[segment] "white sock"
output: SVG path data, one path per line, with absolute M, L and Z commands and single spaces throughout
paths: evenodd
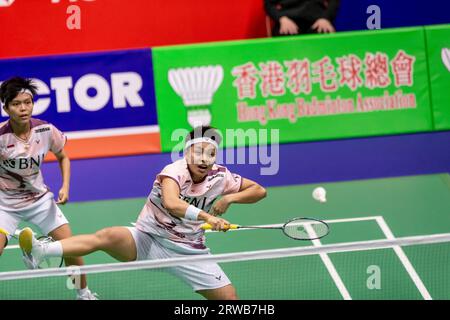
M 77 294 L 80 296 L 84 295 L 87 291 L 89 291 L 88 287 L 86 286 L 85 288 L 81 289 L 77 289 Z
M 45 255 L 48 257 L 62 257 L 63 253 L 63 249 L 60 241 L 56 241 L 48 244 L 45 251 Z

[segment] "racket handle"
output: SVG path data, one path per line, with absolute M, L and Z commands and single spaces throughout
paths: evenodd
M 212 228 L 212 226 L 210 224 L 206 223 L 201 226 L 201 228 L 204 230 L 211 230 Z M 238 229 L 239 226 L 235 224 L 230 224 L 228 228 L 227 229 L 227 230 L 234 229 Z
M 10 233 L 5 230 L 6 229 L 0 228 L 0 234 L 4 234 L 6 236 L 10 235 L 8 234 Z

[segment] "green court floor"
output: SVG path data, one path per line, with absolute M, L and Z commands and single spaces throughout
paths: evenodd
M 450 243 L 408 246 L 400 249 L 409 261 L 417 276 L 406 270 L 401 254 L 393 248 L 328 254 L 324 257 L 320 255 L 225 263 L 221 265 L 235 286 L 241 299 L 422 299 L 427 295 L 434 299 L 450 299 Z M 327 202 L 323 204 L 314 201 L 310 195 L 317 184 L 268 188 L 268 198 L 255 205 L 234 205 L 224 217 L 234 223 L 243 224 L 277 224 L 298 216 L 314 217 L 330 221 L 331 233 L 320 241 L 324 244 L 384 239 L 388 236 L 381 226 L 388 228 L 395 237 L 450 233 L 450 176 L 446 174 L 428 175 L 321 184 L 327 189 Z M 89 275 L 89 286 L 104 299 L 202 299 L 185 284 L 168 273 L 157 270 L 144 270 Z M 107 226 L 128 225 L 135 220 L 146 198 L 117 200 L 67 204 L 63 210 L 71 223 L 74 233 L 90 233 Z M 224 233 L 207 233 L 207 243 L 213 253 L 227 253 L 314 245 L 308 241 L 297 241 L 284 237 L 280 230 L 243 230 Z M 0 281 L 0 299 L 74 299 L 74 292 L 67 289 L 65 277 L 26 280 Z M 0 259 L 0 272 L 24 269 L 19 252 L 12 240 L 11 246 Z M 115 261 L 103 253 L 95 253 L 85 258 L 87 264 L 109 263 Z M 377 286 L 368 286 L 374 269 L 378 271 Z M 418 288 L 417 277 L 425 288 Z

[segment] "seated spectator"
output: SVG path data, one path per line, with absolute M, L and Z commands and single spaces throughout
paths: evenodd
M 333 33 L 335 30 L 333 23 L 337 13 L 339 5 L 339 0 L 264 0 L 266 13 L 275 22 L 272 31 L 272 36 L 294 35 L 299 34 L 322 33 Z

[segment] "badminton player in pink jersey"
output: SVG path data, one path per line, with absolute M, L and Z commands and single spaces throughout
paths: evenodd
M 63 149 L 67 139 L 58 129 L 51 124 L 31 117 L 37 88 L 30 79 L 15 77 L 3 82 L 0 87 L 0 97 L 4 111 L 9 115 L 9 120 L 0 123 L 0 227 L 13 235 L 21 221 L 28 221 L 38 226 L 44 234 L 48 235 L 57 240 L 70 237 L 72 233 L 67 220 L 57 205 L 67 203 L 69 195 L 70 161 Z M 46 155 L 50 151 L 55 154 L 61 169 L 63 183 L 58 195 L 58 200 L 54 201 L 54 196 L 45 184 L 40 168 Z M 83 276 L 77 294 L 77 299 L 88 300 L 95 299 L 95 295 L 89 291 L 86 285 L 86 280 Z M 65 261 L 66 265 L 83 265 L 82 258 L 67 257 Z M 4 234 L 0 234 L 0 255 L 9 240 Z
M 105 252 L 120 261 L 128 261 L 171 258 L 210 254 L 205 244 L 204 230 L 200 227 L 204 223 L 210 223 L 214 230 L 227 230 L 229 222 L 217 216 L 224 214 L 232 203 L 255 203 L 266 196 L 266 190 L 256 183 L 231 172 L 225 167 L 215 163 L 220 137 L 216 130 L 209 127 L 197 127 L 186 138 L 184 158 L 167 165 L 156 177 L 152 190 L 137 220 L 135 227 L 112 227 L 103 229 L 93 234 L 76 236 L 51 243 L 44 243 L 35 239 L 31 230 L 24 230 L 20 235 L 24 250 L 30 253 L 30 264 L 35 264 L 47 257 L 65 257 L 82 256 L 100 250 Z M 236 292 L 230 281 L 217 263 L 205 263 L 172 267 L 168 271 L 179 277 L 195 291 L 208 299 L 237 299 Z

